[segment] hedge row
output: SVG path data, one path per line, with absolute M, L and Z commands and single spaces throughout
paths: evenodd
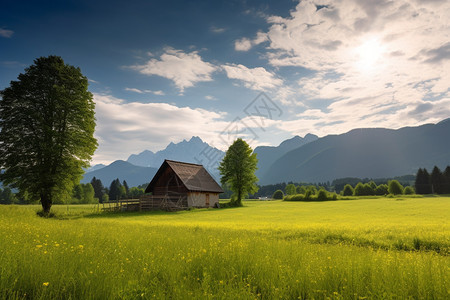
M 309 193 L 301 194 L 289 195 L 285 196 L 283 200 L 286 201 L 320 201 L 337 200 L 337 196 L 338 197 L 336 193 L 330 193 L 324 190 L 319 190 L 319 191 L 316 196 Z

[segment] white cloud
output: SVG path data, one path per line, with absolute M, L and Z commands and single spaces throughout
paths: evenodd
M 304 98 L 309 109 L 296 116 L 295 120 L 280 122 L 278 127 L 296 134 L 312 132 L 322 135 L 333 133 L 341 133 L 357 127 L 386 127 L 395 128 L 438 121 L 449 116 L 448 103 L 450 96 L 449 84 L 450 80 L 450 51 L 448 19 L 450 15 L 450 1 L 440 1 L 402 0 L 396 1 L 318 0 L 318 1 L 306 0 L 300 2 L 287 18 L 273 16 L 268 18 L 268 22 L 272 24 L 267 33 L 269 44 L 268 52 L 265 56 L 271 65 L 281 68 L 285 66 L 302 67 L 313 71 L 311 75 L 300 78 L 297 82 L 298 86 L 289 86 L 289 91 L 293 91 L 299 100 Z M 294 103 L 287 100 L 285 104 Z
M 127 91 L 142 94 L 146 93 L 150 93 L 156 95 L 165 95 L 165 93 L 164 92 L 160 90 L 156 90 L 156 91 L 146 89 L 144 90 L 139 89 L 135 88 L 129 88 L 127 87 L 123 90 Z
M 136 88 L 125 88 L 124 90 L 126 91 L 133 92 L 137 93 L 142 94 L 145 92 L 141 90 Z
M 88 77 L 88 82 L 96 84 L 99 84 L 99 82 L 93 79 L 89 78 Z
M 6 29 L 0 28 L 0 37 L 8 38 L 12 37 L 12 36 L 14 33 L 14 31 Z
M 250 40 L 246 38 L 241 38 L 243 39 L 237 40 L 235 42 L 235 50 L 238 51 L 247 51 L 251 49 L 252 45 L 251 41 Z
M 152 94 L 153 92 L 153 94 L 162 96 L 166 94 L 161 90 L 157 90 L 155 91 L 151 91 Z
M 205 99 L 214 101 L 219 100 L 217 98 L 211 95 L 207 95 L 206 94 Z
M 8 68 L 9 68 L 26 67 L 27 65 L 17 61 L 0 61 L 0 65 L 1 65 Z
M 130 154 L 139 153 L 146 149 L 156 151 L 163 149 L 171 142 L 178 142 L 184 139 L 189 139 L 193 136 L 200 136 L 205 142 L 225 151 L 237 137 L 245 138 L 254 148 L 265 139 L 265 143 L 272 138 L 277 128 L 278 121 L 274 120 L 274 116 L 248 116 L 244 113 L 234 116 L 227 116 L 226 112 L 208 110 L 199 108 L 181 107 L 166 103 L 152 103 L 130 102 L 105 94 L 94 93 L 95 108 L 97 125 L 95 133 L 99 146 L 93 158 L 93 164 L 102 163 L 106 164 L 119 159 L 126 160 Z
M 211 26 L 210 29 L 210 31 L 217 34 L 222 33 L 226 31 L 226 28 L 217 27 L 213 26 Z
M 145 75 L 157 75 L 172 80 L 181 92 L 183 92 L 185 88 L 192 87 L 198 82 L 212 81 L 211 75 L 216 69 L 216 67 L 210 63 L 203 61 L 197 51 L 186 53 L 180 50 L 176 50 L 171 48 L 167 48 L 164 54 L 161 55 L 159 60 L 153 58 L 144 64 L 131 66 L 132 69 L 136 70 Z
M 99 143 L 99 147 L 94 156 L 94 163 L 108 163 L 118 159 L 126 159 L 131 153 L 139 153 L 146 149 L 156 151 L 164 148 L 171 142 L 177 142 L 195 136 L 200 136 L 203 140 L 223 148 L 219 134 L 229 123 L 223 120 L 227 113 L 210 111 L 198 108 L 180 107 L 165 103 L 148 103 L 130 102 L 108 95 L 94 94 L 97 125 L 95 135 Z
M 250 68 L 240 64 L 230 64 L 226 65 L 221 66 L 226 72 L 228 78 L 232 79 L 236 79 L 242 81 L 246 87 L 255 90 L 260 91 L 264 91 L 275 88 L 283 84 L 283 81 L 262 67 Z
M 258 32 L 256 36 L 253 40 L 251 40 L 245 37 L 235 41 L 235 50 L 238 51 L 246 51 L 250 50 L 253 46 L 258 45 L 264 42 L 268 41 L 268 37 L 266 33 L 260 32 Z
M 264 42 L 268 41 L 268 37 L 266 33 L 260 32 L 258 32 L 256 37 L 255 38 L 252 42 L 253 45 L 258 45 Z

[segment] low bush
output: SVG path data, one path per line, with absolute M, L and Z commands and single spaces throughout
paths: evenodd
M 309 188 L 305 193 L 304 200 L 309 201 L 311 200 L 312 196 L 312 192 Z
M 275 199 L 283 199 L 284 195 L 284 194 L 282 190 L 276 190 L 273 195 L 272 198 Z
M 390 194 L 399 195 L 399 194 L 403 194 L 403 189 L 404 189 L 402 185 L 396 180 L 390 180 L 388 184 L 388 190 Z
M 405 187 L 403 193 L 406 195 L 411 195 L 415 194 L 414 188 L 410 186 L 406 186 L 408 187 Z
M 344 187 L 342 195 L 345 196 L 352 196 L 354 194 L 354 190 L 352 186 L 350 184 L 346 184 Z
M 285 196 L 283 200 L 286 201 L 305 201 L 305 195 L 301 194 L 297 194 L 293 195 L 289 195 Z
M 319 191 L 317 195 L 311 195 L 311 192 L 307 191 L 305 192 L 307 193 L 303 194 L 288 195 L 283 198 L 284 201 L 320 201 L 337 200 L 339 196 L 335 193 L 328 193 L 325 189 L 324 191 L 323 189 Z
M 375 191 L 375 195 L 381 195 L 379 196 L 387 195 L 389 193 L 388 190 L 388 186 L 385 184 L 380 184 L 380 185 L 376 187 Z
M 327 196 L 328 192 L 323 189 L 319 190 L 319 191 L 317 195 L 317 200 L 320 201 L 324 201 L 328 200 L 328 194 Z

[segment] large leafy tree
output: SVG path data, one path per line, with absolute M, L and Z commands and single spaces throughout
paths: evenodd
M 36 58 L 33 65 L 25 69 L 25 73 L 19 75 L 17 81 L 11 81 L 10 86 L 1 91 L 0 110 L 0 169 L 5 170 L 0 179 L 7 185 L 17 188 L 31 200 L 40 200 L 44 212 L 48 213 L 55 198 L 70 194 L 75 183 L 79 182 L 83 173 L 83 168 L 89 167 L 89 162 L 97 146 L 97 141 L 93 136 L 95 128 L 94 104 L 92 95 L 88 90 L 88 80 L 81 72 L 79 68 L 65 64 L 62 58 L 57 56 Z
M 256 193 L 258 190 L 256 183 L 258 179 L 255 174 L 257 167 L 257 163 L 258 161 L 256 155 L 248 144 L 243 140 L 239 138 L 230 146 L 219 166 L 219 170 L 222 176 L 220 181 L 223 185 L 228 184 L 233 193 L 231 203 L 236 206 L 242 206 L 242 198 L 250 194 Z

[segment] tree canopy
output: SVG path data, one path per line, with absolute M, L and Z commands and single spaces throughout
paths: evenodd
M 97 141 L 93 136 L 95 128 L 94 103 L 92 95 L 88 90 L 88 80 L 81 72 L 79 68 L 65 64 L 62 58 L 57 56 L 36 58 L 33 65 L 25 69 L 25 73 L 19 75 L 17 81 L 11 81 L 10 86 L 1 91 L 0 110 L 0 169 L 5 171 L 0 177 L 4 184 L 18 189 L 32 200 L 40 200 L 45 213 L 49 212 L 54 198 L 70 194 L 74 184 L 79 182 L 83 173 L 83 168 L 89 167 L 89 162 L 97 146 Z
M 444 175 L 441 171 L 441 170 L 436 166 L 435 165 L 430 176 L 432 187 L 433 194 L 434 193 L 439 194 L 443 194 L 446 188 L 445 186 L 446 184 L 446 179 Z
M 293 184 L 288 184 L 286 187 L 286 194 L 288 195 L 292 195 L 296 194 L 296 186 Z
M 91 181 L 91 184 L 94 189 L 94 197 L 100 200 L 99 201 L 101 204 L 103 200 L 103 196 L 105 193 L 105 189 L 100 179 L 98 179 L 94 176 Z
M 284 195 L 283 191 L 281 190 L 277 190 L 273 193 L 272 198 L 275 199 L 283 199 Z
M 430 175 L 426 169 L 419 168 L 416 176 L 415 185 L 415 192 L 418 194 L 429 194 L 433 193 L 438 194 L 450 194 L 450 166 L 447 166 L 443 173 L 436 165 L 434 167 Z
M 416 193 L 421 194 L 430 194 L 432 193 L 432 189 L 430 176 L 427 170 L 425 169 L 419 168 L 419 169 L 416 175 L 415 185 L 415 189 Z
M 118 178 L 111 182 L 109 189 L 109 200 L 113 201 L 117 200 L 122 199 L 126 196 L 126 192 L 125 188 L 122 184 Z
M 350 184 L 346 184 L 344 187 L 343 191 L 343 195 L 346 196 L 352 196 L 354 194 L 354 190 L 352 186 Z
M 228 184 L 233 192 L 232 200 L 231 203 L 237 206 L 242 206 L 242 198 L 246 196 L 250 193 L 256 193 L 258 189 L 256 183 L 258 179 L 255 174 L 257 167 L 257 157 L 249 145 L 242 139 L 238 138 L 229 148 L 219 166 L 219 170 L 222 176 L 220 181 L 223 185 Z
M 390 194 L 396 195 L 403 194 L 403 190 L 404 190 L 403 186 L 396 180 L 390 180 L 388 184 L 388 190 Z

